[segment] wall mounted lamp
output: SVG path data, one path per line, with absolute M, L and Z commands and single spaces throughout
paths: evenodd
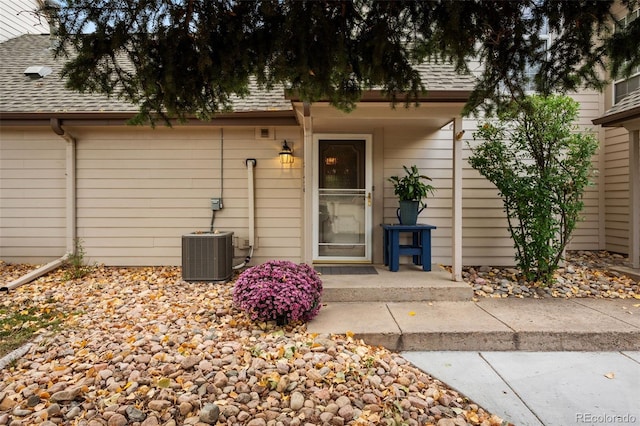
M 293 151 L 292 150 L 288 145 L 286 140 L 284 140 L 283 143 L 281 151 L 279 152 L 279 156 L 281 164 L 292 164 L 294 161 Z

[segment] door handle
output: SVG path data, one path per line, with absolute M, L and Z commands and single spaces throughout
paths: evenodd
M 367 196 L 368 206 L 371 206 L 372 205 L 372 201 L 371 192 L 369 192 Z

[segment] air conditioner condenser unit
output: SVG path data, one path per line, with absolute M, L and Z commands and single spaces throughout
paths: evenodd
M 182 236 L 182 276 L 184 281 L 198 281 L 217 282 L 226 281 L 230 279 L 233 273 L 233 232 L 195 232 Z

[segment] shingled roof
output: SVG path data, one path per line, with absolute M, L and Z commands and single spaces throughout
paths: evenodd
M 636 89 L 625 97 L 610 109 L 602 116 L 592 121 L 596 125 L 600 124 L 604 126 L 621 126 L 626 121 L 640 118 L 640 89 Z
M 63 62 L 52 57 L 50 35 L 23 35 L 0 44 L 0 112 L 44 113 L 79 112 L 109 112 L 134 113 L 139 110 L 134 104 L 115 98 L 99 94 L 81 93 L 67 89 L 60 75 Z M 284 98 L 282 89 L 262 90 L 256 86 L 251 88 L 252 97 L 238 98 L 232 103 L 234 112 L 265 111 L 292 111 L 292 103 Z M 24 71 L 31 66 L 45 66 L 52 69 L 52 73 L 41 79 L 32 79 L 24 75 Z
M 133 115 L 139 110 L 136 106 L 120 99 L 99 94 L 81 93 L 67 89 L 60 75 L 62 67 L 62 59 L 53 59 L 50 36 L 45 35 L 25 35 L 0 43 L 0 113 L 5 116 L 18 114 L 27 115 L 88 114 L 110 114 Z M 473 76 L 459 76 L 450 65 L 426 63 L 419 66 L 425 84 L 430 92 L 439 93 L 441 98 L 451 94 L 452 100 L 466 99 L 475 82 Z M 252 84 L 250 95 L 244 98 L 236 98 L 232 106 L 234 113 L 259 112 L 293 112 L 292 99 L 287 97 L 283 88 L 277 88 L 269 91 Z M 23 71 L 32 66 L 47 66 L 53 71 L 44 77 L 33 79 L 25 75 Z

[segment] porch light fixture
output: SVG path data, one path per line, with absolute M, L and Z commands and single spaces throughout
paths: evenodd
M 292 150 L 288 145 L 286 140 L 284 140 L 283 143 L 281 151 L 279 152 L 279 156 L 281 164 L 291 164 L 294 162 L 294 158 Z

